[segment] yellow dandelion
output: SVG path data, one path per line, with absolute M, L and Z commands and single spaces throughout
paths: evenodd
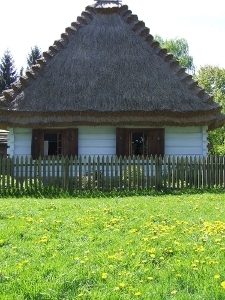
M 8 215 L 8 219 L 12 219 L 16 217 L 13 215 L 9 216 Z
M 107 273 L 102 273 L 102 276 L 101 274 L 102 279 L 107 279 L 108 276 Z
M 121 282 L 123 283 L 119 283 L 120 288 L 121 287 L 125 287 L 125 283 Z
M 136 296 L 140 296 L 141 295 L 141 291 L 140 293 L 139 291 L 134 294 Z
M 117 285 L 115 288 L 114 286 L 114 291 L 118 291 L 120 289 Z
M 175 295 L 177 292 L 177 290 L 173 290 L 172 292 L 171 290 L 171 295 Z
M 153 280 L 153 277 L 152 278 L 151 276 L 146 278 L 151 281 Z
M 221 277 L 219 276 L 221 275 L 218 274 L 214 275 L 215 280 L 216 279 L 219 279 Z
M 225 281 L 221 282 L 221 285 L 224 290 L 225 288 Z

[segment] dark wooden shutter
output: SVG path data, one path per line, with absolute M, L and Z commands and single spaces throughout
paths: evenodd
M 32 137 L 31 150 L 31 154 L 33 159 L 38 159 L 41 155 L 41 143 L 43 143 L 43 141 L 41 141 L 42 134 L 42 130 L 40 129 L 33 129 L 32 132 Z
M 73 128 L 71 129 L 67 129 L 63 130 L 63 155 L 66 156 L 73 156 L 78 155 L 78 130 L 77 128 Z
M 117 128 L 116 131 L 116 155 L 119 156 L 128 156 L 128 139 L 127 130 L 124 128 Z
M 151 129 L 149 132 L 149 155 L 151 155 L 156 156 L 154 155 L 161 156 L 159 155 L 164 156 L 164 151 L 165 135 L 165 131 L 164 129 L 160 129 L 156 128 L 157 129 Z

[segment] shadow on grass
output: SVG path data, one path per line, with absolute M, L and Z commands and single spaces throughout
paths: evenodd
M 135 190 L 115 190 L 107 192 L 105 191 L 94 190 L 86 191 L 87 190 L 82 191 L 72 190 L 54 189 L 46 187 L 40 190 L 36 191 L 28 189 L 14 190 L 8 190 L 7 193 L 0 193 L 0 198 L 20 198 L 22 197 L 37 198 L 41 199 L 46 198 L 50 199 L 59 198 L 114 198 L 118 197 L 119 198 L 137 196 L 161 196 L 168 195 L 201 194 L 207 193 L 216 194 L 225 194 L 225 189 L 221 187 L 208 188 L 200 189 L 193 188 L 175 189 L 153 190 L 153 189 L 149 190 L 145 189 Z

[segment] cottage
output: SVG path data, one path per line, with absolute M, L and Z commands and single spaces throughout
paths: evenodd
M 221 106 L 213 101 L 212 97 L 205 92 L 166 50 L 161 48 L 158 42 L 154 40 L 145 24 L 124 5 L 120 5 L 120 1 L 107 1 L 115 4 L 110 6 L 100 5 L 98 0 L 95 5 L 89 6 L 82 12 L 80 17 L 67 28 L 59 40 L 55 41 L 31 69 L 14 84 L 11 89 L 4 91 L 0 101 L 0 127 L 9 129 L 9 142 L 8 155 L 13 156 L 31 156 L 35 159 L 40 156 L 55 155 L 156 155 L 207 155 L 207 132 L 225 124 L 225 115 L 221 114 Z

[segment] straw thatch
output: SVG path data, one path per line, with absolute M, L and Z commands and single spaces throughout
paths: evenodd
M 136 125 L 161 126 L 166 125 L 189 126 L 207 125 L 212 129 L 225 123 L 225 116 L 221 114 L 221 106 L 213 101 L 212 97 L 204 92 L 192 78 L 165 49 L 160 48 L 158 44 L 149 33 L 149 29 L 124 5 L 120 7 L 102 8 L 88 7 L 66 31 L 43 55 L 31 69 L 13 85 L 11 90 L 4 91 L 0 101 L 0 124 L 11 126 L 36 127 L 56 126 L 93 125 L 122 125 L 129 124 Z

